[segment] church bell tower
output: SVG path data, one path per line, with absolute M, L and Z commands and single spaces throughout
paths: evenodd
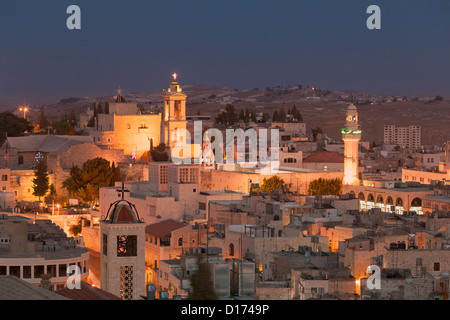
M 182 89 L 177 81 L 177 73 L 173 74 L 174 81 L 170 84 L 170 88 L 163 94 L 164 104 L 164 109 L 162 131 L 162 139 L 161 139 L 170 150 L 174 147 L 176 143 L 183 140 L 183 133 L 185 132 L 187 123 L 186 118 L 186 100 L 187 96 L 183 93 Z M 178 129 L 180 129 L 182 133 L 177 133 L 173 133 Z
M 358 166 L 359 160 L 358 156 L 359 148 L 359 143 L 361 139 L 361 132 L 360 127 L 358 123 L 358 114 L 356 106 L 353 103 L 353 97 L 352 102 L 347 110 L 346 117 L 346 126 L 341 130 L 342 136 L 344 143 L 344 176 L 343 185 L 359 185 L 358 170 Z
M 123 300 L 139 300 L 145 293 L 145 229 L 146 225 L 139 217 L 136 209 L 134 205 L 124 199 L 124 195 L 127 190 L 124 190 L 124 185 L 122 182 L 121 199 L 112 203 L 108 211 L 107 215 L 100 220 L 101 256 L 100 260 L 101 266 L 101 289 L 111 293 L 119 297 Z

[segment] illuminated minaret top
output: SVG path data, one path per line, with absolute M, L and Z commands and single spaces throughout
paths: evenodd
M 347 109 L 346 118 L 346 123 L 345 127 L 341 131 L 344 144 L 344 178 L 343 185 L 359 185 L 358 172 L 358 154 L 359 142 L 361 139 L 361 132 L 360 127 L 358 121 L 358 114 L 356 106 L 353 103 L 353 97 L 352 102 Z

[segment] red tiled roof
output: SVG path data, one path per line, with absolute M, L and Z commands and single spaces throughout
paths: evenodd
M 74 288 L 74 289 L 65 288 L 55 292 L 58 294 L 72 300 L 121 300 L 120 298 L 110 293 L 100 289 L 92 286 L 84 282 L 81 282 L 81 288 L 79 289 Z
M 317 152 L 309 156 L 304 159 L 303 160 L 304 163 L 343 163 L 344 161 L 344 156 L 336 152 Z
M 167 220 L 163 221 L 153 224 L 147 226 L 145 232 L 161 238 L 169 236 L 172 231 L 188 226 L 187 224 L 182 223 L 169 219 Z

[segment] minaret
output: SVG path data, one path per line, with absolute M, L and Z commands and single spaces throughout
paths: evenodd
M 163 96 L 164 100 L 164 115 L 162 129 L 162 140 L 168 148 L 172 149 L 176 142 L 176 138 L 179 138 L 173 136 L 173 132 L 177 129 L 186 130 L 187 121 L 186 120 L 186 100 L 187 96 L 183 93 L 181 88 L 179 84 L 176 80 L 178 75 L 175 72 L 173 75 L 174 81 L 170 84 L 170 88 L 165 92 Z
M 344 176 L 343 185 L 359 185 L 358 170 L 358 154 L 359 142 L 361 139 L 361 132 L 360 127 L 358 123 L 358 114 L 356 106 L 353 103 L 353 96 L 352 98 L 352 102 L 347 110 L 346 117 L 346 126 L 341 131 L 344 144 Z

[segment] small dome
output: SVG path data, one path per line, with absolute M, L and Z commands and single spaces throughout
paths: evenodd
M 348 106 L 348 110 L 357 110 L 356 106 L 352 103 Z
M 125 204 L 120 204 L 115 207 L 111 213 L 109 220 L 110 223 L 134 223 L 138 222 L 138 220 L 133 210 L 129 205 Z

